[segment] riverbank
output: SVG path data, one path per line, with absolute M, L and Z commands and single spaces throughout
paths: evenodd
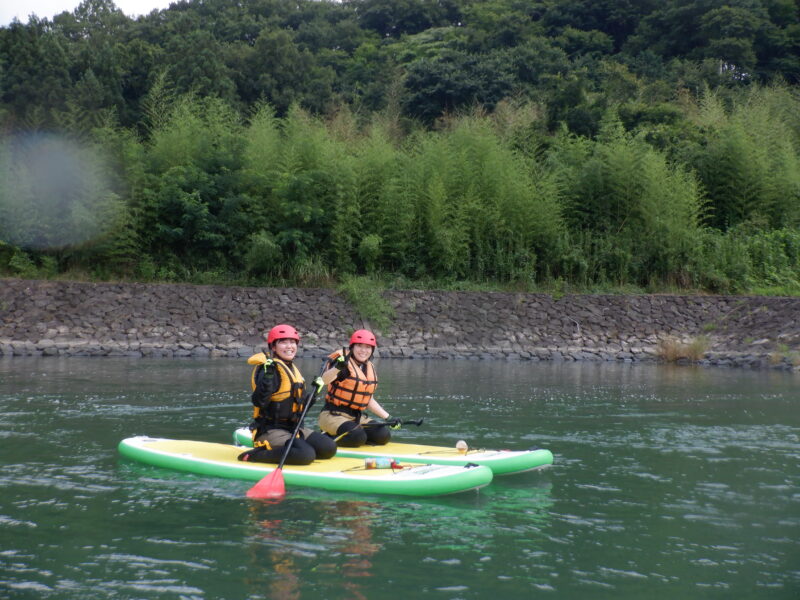
M 381 357 L 399 358 L 488 359 L 521 360 L 669 361 L 753 368 L 800 369 L 800 298 L 657 295 L 566 295 L 560 298 L 544 294 L 483 292 L 389 291 L 382 294 L 394 309 L 393 327 L 378 336 Z M 101 283 L 0 279 L 0 356 L 61 355 L 84 356 L 244 357 L 261 348 L 263 332 L 276 322 L 295 324 L 303 337 L 301 356 L 323 356 L 346 341 L 353 329 L 369 326 L 336 291 L 325 289 L 200 286 L 175 284 Z

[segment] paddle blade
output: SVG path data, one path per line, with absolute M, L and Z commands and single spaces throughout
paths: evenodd
M 255 499 L 267 499 L 282 498 L 285 494 L 285 485 L 282 473 L 282 469 L 277 468 L 264 477 L 256 484 L 248 490 L 246 496 Z

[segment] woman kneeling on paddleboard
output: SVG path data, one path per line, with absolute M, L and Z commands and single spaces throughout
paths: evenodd
M 388 425 L 373 420 L 363 413 L 367 410 L 383 420 L 391 418 L 389 414 L 375 399 L 373 395 L 378 383 L 375 369 L 371 359 L 377 346 L 375 334 L 362 328 L 351 335 L 349 351 L 345 349 L 337 350 L 328 356 L 328 369 L 338 369 L 339 373 L 329 384 L 325 404 L 319 415 L 319 426 L 325 433 L 334 438 L 339 446 L 348 447 L 358 447 L 368 442 L 378 445 L 385 445 L 391 437 Z M 399 422 L 391 428 L 395 429 L 400 427 Z M 328 379 L 327 372 L 322 379 Z
M 277 325 L 270 330 L 267 336 L 268 351 L 255 354 L 248 359 L 248 364 L 254 365 L 251 381 L 252 393 L 251 400 L 254 407 L 254 419 L 250 426 L 253 436 L 254 448 L 239 455 L 238 460 L 271 463 L 278 463 L 302 413 L 304 404 L 310 398 L 305 392 L 304 378 L 293 362 L 300 338 L 295 328 L 288 325 Z M 317 459 L 328 459 L 336 454 L 336 443 L 328 437 L 310 429 L 301 427 L 289 451 L 285 463 L 292 465 L 306 465 Z

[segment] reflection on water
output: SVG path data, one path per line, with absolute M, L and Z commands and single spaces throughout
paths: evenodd
M 372 577 L 372 557 L 381 549 L 381 545 L 373 541 L 372 525 L 380 506 L 368 501 L 287 500 L 274 502 L 256 502 L 251 505 L 253 534 L 248 547 L 252 571 L 263 575 L 253 582 L 252 596 L 257 596 L 259 590 L 268 589 L 270 599 L 300 598 L 304 574 L 308 569 L 323 581 L 333 577 L 337 586 L 347 597 L 359 599 L 368 597 L 362 589 L 361 579 Z M 296 519 L 297 503 L 302 503 L 303 520 Z M 270 582 L 266 588 L 257 582 L 259 578 Z M 317 588 L 326 586 L 322 583 Z
M 407 589 L 415 597 L 414 590 L 451 591 L 465 586 L 465 575 L 453 567 L 469 565 L 469 578 L 479 578 L 495 569 L 496 547 L 510 547 L 520 535 L 527 540 L 522 554 L 532 559 L 542 553 L 549 517 L 551 484 L 543 477 L 533 475 L 534 481 L 501 483 L 476 493 L 440 498 L 426 498 L 412 501 L 391 498 L 337 499 L 309 490 L 291 490 L 283 500 L 250 503 L 250 533 L 247 539 L 250 596 L 257 597 L 260 590 L 268 590 L 270 598 L 298 598 L 312 590 L 310 597 L 339 598 L 372 598 L 376 588 L 381 590 L 388 554 L 391 577 L 402 577 L 402 582 L 392 582 L 392 590 Z M 452 570 L 452 576 L 438 581 L 430 577 L 431 569 Z M 404 545 L 410 545 L 422 554 L 403 552 Z
M 120 439 L 137 434 L 229 442 L 232 430 L 249 419 L 248 366 L 236 360 L 24 359 L 0 360 L 0 528 L 0 598 L 178 598 L 190 600 L 232 598 L 526 598 L 548 595 L 561 598 L 800 598 L 800 424 L 797 374 L 628 365 L 462 361 L 380 361 L 382 403 L 392 414 L 411 419 L 426 417 L 422 427 L 405 427 L 394 434 L 399 440 L 449 445 L 463 438 L 473 447 L 550 448 L 556 463 L 546 471 L 499 477 L 480 491 L 436 498 L 416 499 L 343 494 L 289 487 L 285 500 L 271 504 L 245 500 L 248 482 L 206 478 L 121 460 L 115 449 Z M 300 361 L 305 373 L 316 372 L 318 360 Z

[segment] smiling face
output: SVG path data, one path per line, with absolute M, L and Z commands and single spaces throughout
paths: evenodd
M 280 339 L 274 342 L 272 350 L 275 355 L 280 359 L 285 361 L 289 361 L 293 360 L 297 352 L 297 341 L 293 339 L 284 338 L 286 339 Z
M 365 344 L 357 343 L 352 345 L 352 353 L 357 362 L 363 363 L 370 359 L 373 350 L 372 346 Z

